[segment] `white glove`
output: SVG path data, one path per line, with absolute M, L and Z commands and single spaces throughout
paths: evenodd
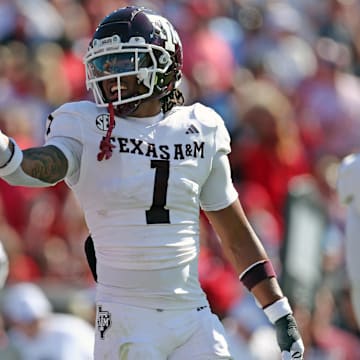
M 303 360 L 304 352 L 304 345 L 294 317 L 289 303 L 287 298 L 283 297 L 270 305 L 264 308 L 264 311 L 270 321 L 275 327 L 277 341 L 281 351 L 282 356 L 282 360 L 293 360 L 291 359 Z

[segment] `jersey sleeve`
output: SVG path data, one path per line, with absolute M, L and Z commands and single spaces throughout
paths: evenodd
M 223 120 L 222 119 L 219 115 L 217 115 L 219 118 L 217 122 L 217 127 L 215 141 L 216 148 L 216 152 L 220 152 L 222 153 L 229 154 L 231 151 L 230 140 L 230 136 L 228 131 Z
M 229 133 L 221 116 L 211 108 L 199 104 L 195 106 L 195 116 L 205 125 L 212 129 L 213 139 L 213 157 L 211 165 L 210 173 L 202 187 L 200 195 L 200 204 L 202 209 L 206 211 L 214 211 L 224 209 L 236 200 L 238 196 L 238 194 L 232 182 L 230 164 L 227 156 L 231 150 L 230 140 L 231 140 Z
M 45 137 L 45 141 L 57 136 L 68 137 L 72 138 L 82 143 L 83 142 L 82 127 L 81 129 L 82 120 L 81 113 L 74 104 L 68 103 L 63 105 L 50 114 L 47 120 Z
M 227 155 L 221 152 L 218 152 L 213 161 L 213 165 L 210 174 L 202 188 L 200 195 L 200 204 L 203 210 L 208 211 L 214 211 L 224 209 L 232 203 L 238 198 L 238 194 L 233 184 L 231 177 L 231 173 L 229 161 Z
M 66 158 L 68 162 L 68 170 L 66 176 L 66 182 L 70 185 L 75 185 L 79 178 L 80 166 L 81 162 L 82 150 L 83 148 L 81 143 L 74 139 L 66 137 L 62 137 L 58 136 L 59 137 L 53 137 L 47 141 L 45 145 L 51 145 L 55 146 L 62 151 Z
M 359 185 L 360 181 L 360 154 L 353 154 L 344 158 L 340 165 L 338 170 L 337 189 L 338 194 L 340 202 L 347 205 L 352 204 L 357 210 L 360 215 L 360 189 Z
M 82 150 L 83 138 L 81 124 L 81 115 L 74 104 L 69 103 L 63 105 L 48 116 L 45 137 L 45 145 L 54 145 L 62 151 L 68 162 L 68 170 L 66 176 L 71 185 L 77 181 L 81 158 Z

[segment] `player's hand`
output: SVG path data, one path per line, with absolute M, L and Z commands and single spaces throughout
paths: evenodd
M 282 360 L 291 360 L 295 359 L 299 360 L 303 360 L 304 352 L 304 345 L 300 334 L 294 317 L 291 313 L 283 317 L 282 317 L 275 322 L 275 327 L 277 340 L 281 351 L 282 356 Z

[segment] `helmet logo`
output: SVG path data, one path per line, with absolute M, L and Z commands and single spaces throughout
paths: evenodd
M 160 35 L 160 36 L 164 41 L 164 46 L 166 50 L 173 52 L 175 52 L 176 48 L 175 46 L 180 43 L 180 41 L 177 33 L 174 29 L 173 27 L 168 20 L 160 16 L 156 15 L 148 14 L 148 16 L 153 25 L 158 31 Z
M 109 114 L 102 114 L 98 116 L 97 117 L 95 122 L 96 124 L 96 126 L 99 130 L 106 131 L 108 130 L 110 122 L 110 119 Z

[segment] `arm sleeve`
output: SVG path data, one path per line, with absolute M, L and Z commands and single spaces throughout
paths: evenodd
M 210 110 L 209 118 L 213 119 L 213 123 L 216 124 L 214 134 L 214 157 L 212 161 L 212 166 L 208 177 L 202 188 L 200 195 L 200 204 L 203 210 L 208 211 L 214 211 L 224 209 L 232 203 L 238 198 L 238 194 L 233 185 L 229 160 L 227 154 L 229 154 L 231 150 L 230 141 L 231 141 L 229 133 L 221 116 L 211 109 Z
M 224 209 L 236 200 L 239 195 L 233 185 L 229 161 L 227 155 L 223 152 L 218 152 L 213 160 L 212 168 L 210 174 L 202 188 L 200 196 L 200 203 L 203 210 L 208 211 L 214 211 Z

